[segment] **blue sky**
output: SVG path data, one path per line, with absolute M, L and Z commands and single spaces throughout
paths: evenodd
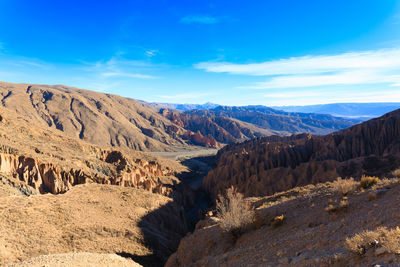
M 115 94 L 148 101 L 184 103 L 203 103 L 208 101 L 221 104 L 232 105 L 260 104 L 267 105 L 298 105 L 340 102 L 371 102 L 400 101 L 400 1 L 382 0 L 323 1 L 319 0 L 211 1 L 202 0 L 162 1 L 91 1 L 0 0 L 0 81 L 48 84 L 61 84 Z

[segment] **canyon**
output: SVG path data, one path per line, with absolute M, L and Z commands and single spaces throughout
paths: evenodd
M 400 109 L 380 117 L 357 125 L 355 120 L 337 118 L 329 115 L 284 112 L 259 106 L 236 107 L 210 106 L 206 109 L 191 109 L 180 111 L 169 107 L 152 105 L 131 99 L 58 85 L 54 86 L 2 83 L 0 85 L 2 100 L 0 109 L 0 265 L 25 264 L 46 261 L 81 261 L 92 259 L 120 262 L 129 266 L 159 266 L 214 265 L 243 266 L 248 251 L 255 251 L 249 262 L 256 265 L 271 262 L 282 264 L 275 256 L 287 245 L 289 249 L 285 254 L 289 262 L 294 262 L 299 249 L 278 240 L 289 240 L 292 229 L 304 229 L 314 215 L 320 214 L 321 220 L 313 223 L 326 226 L 331 232 L 341 221 L 320 211 L 332 201 L 338 201 L 330 183 L 338 177 L 353 177 L 357 180 L 363 175 L 393 178 L 392 171 L 400 167 Z M 252 203 L 264 224 L 236 240 L 220 229 L 214 206 L 216 197 L 233 185 Z M 338 247 L 346 236 L 343 232 L 326 258 L 318 251 L 310 257 L 308 263 L 318 260 L 323 263 L 333 261 L 332 255 L 337 252 L 347 257 Z M 282 235 L 269 228 L 268 222 L 281 212 L 287 215 L 288 225 L 284 225 Z M 351 209 L 362 206 L 367 212 L 368 206 L 361 203 L 369 191 L 358 191 L 351 198 Z M 386 189 L 396 193 L 398 189 L 395 179 L 381 184 L 376 190 Z M 346 218 L 352 226 L 367 218 L 361 216 L 356 218 L 348 214 Z M 318 212 L 309 211 L 302 203 L 306 200 L 319 207 Z M 267 237 L 259 232 L 265 231 L 274 241 L 265 245 Z M 357 233 L 356 229 L 342 225 L 347 233 Z M 384 225 L 390 226 L 389 221 L 396 218 L 385 215 Z M 394 201 L 391 192 L 381 203 Z M 379 208 L 374 206 L 373 213 L 380 217 Z M 377 223 L 371 222 L 368 226 L 375 227 Z M 324 244 L 315 243 L 322 249 Z
M 380 117 L 325 136 L 316 136 L 309 134 L 301 134 L 288 137 L 264 137 L 226 146 L 217 153 L 217 167 L 212 170 L 204 180 L 204 186 L 214 197 L 232 185 L 236 187 L 247 196 L 263 196 L 290 189 L 294 187 L 321 182 L 331 181 L 339 177 L 347 178 L 352 177 L 359 179 L 362 175 L 369 175 L 383 177 L 389 174 L 400 165 L 400 109 Z

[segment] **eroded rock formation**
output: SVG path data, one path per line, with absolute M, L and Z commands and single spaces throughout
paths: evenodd
M 60 167 L 49 162 L 43 162 L 34 158 L 10 154 L 0 153 L 0 172 L 15 177 L 36 189 L 39 193 L 45 193 L 49 192 L 54 194 L 63 193 L 70 189 L 72 186 L 89 182 L 95 182 L 103 184 L 119 185 L 129 187 L 141 188 L 156 193 L 160 193 L 164 195 L 168 195 L 172 189 L 160 181 L 160 177 L 175 175 L 174 171 L 166 168 L 162 168 L 157 162 L 150 162 L 140 159 L 135 159 L 133 162 L 129 160 L 119 151 L 107 151 L 102 153 L 104 162 L 115 166 L 115 170 L 107 164 L 98 166 L 88 163 L 88 168 L 82 169 L 66 168 Z
M 248 196 L 262 196 L 289 189 L 297 186 L 327 181 L 337 178 L 338 176 L 359 178 L 362 174 L 382 176 L 400 166 L 400 110 L 396 110 L 381 117 L 325 136 L 315 136 L 308 134 L 296 135 L 289 137 L 265 137 L 227 146 L 218 153 L 217 167 L 208 174 L 204 181 L 204 187 L 215 196 L 220 192 L 233 185 Z
M 253 125 L 230 118 L 219 116 L 210 116 L 191 114 L 165 109 L 161 109 L 160 112 L 163 116 L 169 119 L 173 124 L 188 130 L 180 135 L 184 138 L 183 139 L 188 140 L 197 145 L 217 148 L 221 147 L 221 144 L 231 143 L 242 140 L 263 136 L 267 136 L 276 132 L 274 132 L 259 128 Z

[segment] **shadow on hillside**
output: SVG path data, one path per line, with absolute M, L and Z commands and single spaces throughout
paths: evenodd
M 181 182 L 173 187 L 174 190 L 170 197 L 174 200 L 165 205 L 149 213 L 142 218 L 138 225 L 141 229 L 144 236 L 145 246 L 154 253 L 153 254 L 144 256 L 134 255 L 124 252 L 119 253 L 119 255 L 131 259 L 144 266 L 163 266 L 167 260 L 169 256 L 177 250 L 180 240 L 190 231 L 194 230 L 195 225 L 209 205 L 210 202 L 206 193 L 202 190 L 201 183 L 205 175 L 207 174 L 215 160 L 215 156 L 209 156 L 186 159 L 180 162 L 189 168 L 190 171 L 181 173 L 177 175 Z
M 160 266 L 161 259 L 158 259 L 156 258 L 152 255 L 146 255 L 140 256 L 125 252 L 119 252 L 115 254 L 125 258 L 129 258 L 133 260 L 134 262 L 138 263 L 143 266 Z

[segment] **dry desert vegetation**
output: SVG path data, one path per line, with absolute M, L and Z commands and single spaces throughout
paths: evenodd
M 210 216 L 198 223 L 195 232 L 186 236 L 181 242 L 177 252 L 170 257 L 165 266 L 326 266 L 396 266 L 400 263 L 399 244 L 400 200 L 398 196 L 400 192 L 400 184 L 397 178 L 381 180 L 372 187 L 365 189 L 361 186 L 361 182 L 350 179 L 338 179 L 334 182 L 298 187 L 266 197 L 253 197 L 244 199 L 252 204 L 255 214 L 255 219 L 252 226 L 238 236 L 225 231 L 226 224 L 216 211 L 216 216 Z M 370 200 L 369 194 L 373 194 L 377 197 Z M 248 220 L 237 214 L 237 219 Z M 335 206 L 334 210 L 326 210 L 330 206 Z

